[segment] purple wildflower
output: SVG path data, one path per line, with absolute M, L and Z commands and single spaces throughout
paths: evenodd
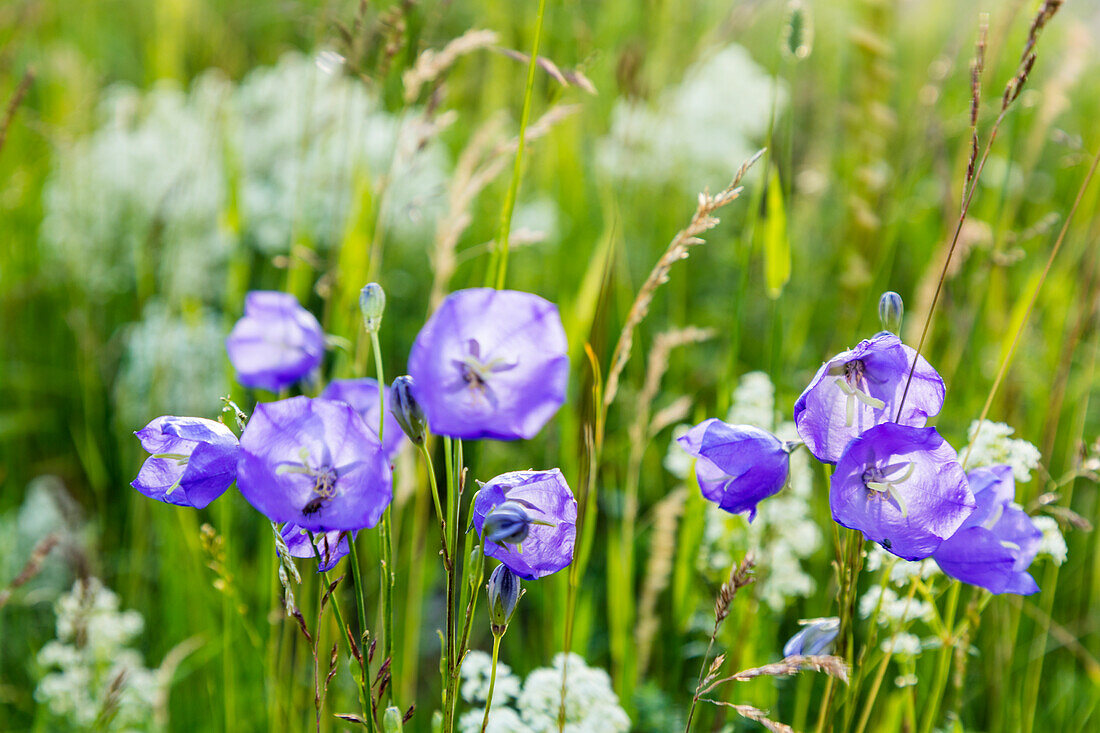
M 943 542 L 932 557 L 945 573 L 966 583 L 984 588 L 995 594 L 1003 593 L 1030 594 L 1039 591 L 1038 585 L 1026 571 L 1039 550 L 1042 534 L 1027 513 L 1013 502 L 1015 490 L 1013 472 L 1010 466 L 1003 465 L 990 468 L 978 468 L 967 474 L 977 505 L 975 511 L 952 536 Z
M 243 316 L 235 325 L 226 342 L 228 356 L 237 373 L 238 381 L 244 386 L 277 392 L 297 382 L 320 366 L 324 351 L 324 334 L 316 318 L 301 306 L 293 295 L 276 291 L 252 291 L 246 296 Z
M 962 525 L 974 510 L 975 501 L 954 450 L 934 428 L 917 428 L 887 422 L 874 427 L 850 442 L 837 464 L 831 480 L 830 501 L 833 518 L 843 526 L 862 531 L 866 539 L 876 542 L 892 553 L 907 560 L 919 560 L 929 556 Z
M 410 353 L 409 372 L 418 387 L 416 395 L 433 433 L 466 439 L 491 438 L 504 440 L 533 438 L 564 402 L 568 377 L 567 343 L 557 306 L 538 296 L 524 292 L 481 288 L 458 291 L 447 297 L 419 333 Z
M 944 383 L 939 375 L 923 357 L 918 357 L 910 386 L 900 416 L 896 414 L 916 352 L 892 333 L 882 332 L 870 339 L 862 341 L 853 349 L 840 353 L 824 364 L 795 403 L 794 418 L 800 436 L 814 456 L 824 463 L 836 463 L 850 440 L 876 425 L 890 420 L 906 426 L 924 427 L 928 417 L 938 414 L 942 407 L 945 395 Z
M 370 377 L 361 379 L 332 380 L 320 394 L 321 398 L 341 401 L 353 406 L 373 433 L 377 434 L 381 410 L 379 402 L 378 382 Z M 396 454 L 407 440 L 397 420 L 390 411 L 386 410 L 382 440 L 388 460 L 392 462 Z M 384 395 L 387 405 L 390 399 L 390 387 L 384 387 Z
M 322 573 L 332 569 L 344 557 L 348 554 L 350 549 L 347 533 L 337 530 L 320 533 L 312 533 L 300 526 L 292 523 L 286 523 L 280 531 L 289 553 L 293 557 L 307 559 L 318 558 L 317 572 Z
M 677 440 L 684 450 L 696 458 L 696 476 L 703 496 L 727 512 L 734 513 L 748 512 L 750 523 L 755 516 L 757 503 L 777 493 L 787 482 L 789 467 L 789 451 L 786 444 L 767 431 L 749 425 L 731 425 L 715 418 L 703 421 Z
M 545 577 L 564 568 L 572 562 L 576 532 L 577 504 L 560 470 L 555 468 L 547 471 L 518 471 L 502 474 L 482 486 L 474 501 L 473 524 L 479 536 L 483 535 L 487 516 L 504 504 L 520 505 L 526 511 L 528 528 L 520 544 L 513 545 L 504 540 L 498 544 L 485 536 L 485 555 L 497 559 L 520 577 L 529 580 Z
M 814 656 L 832 653 L 839 630 L 839 617 L 823 617 L 803 620 L 799 622 L 802 626 L 801 630 L 791 637 L 784 646 L 783 651 L 784 657 L 797 656 Z
M 135 432 L 145 450 L 150 453 L 131 485 L 145 496 L 174 505 L 204 508 L 225 491 L 235 481 L 239 448 L 237 438 L 225 425 L 210 419 L 187 417 L 163 416 L 155 419 L 142 429 Z
M 273 522 L 290 522 L 312 531 L 353 530 L 376 525 L 392 498 L 391 471 L 379 441 L 353 407 L 343 402 L 301 396 L 257 406 L 241 437 L 241 456 L 238 466 L 238 486 L 246 499 Z

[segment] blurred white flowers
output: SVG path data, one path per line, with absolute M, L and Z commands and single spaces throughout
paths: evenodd
M 1031 472 L 1040 466 L 1041 454 L 1037 447 L 1025 440 L 1011 437 L 1016 430 L 1006 424 L 988 421 L 982 422 L 974 420 L 968 430 L 969 448 L 959 452 L 964 457 L 969 449 L 969 457 L 965 466 L 968 471 L 975 468 L 1005 464 L 1012 467 L 1016 482 L 1025 483 L 1031 480 Z
M 67 730 L 152 730 L 154 714 L 162 684 L 156 672 L 145 667 L 141 653 L 127 647 L 144 628 L 143 618 L 135 611 L 119 611 L 118 597 L 95 578 L 78 579 L 70 592 L 61 596 L 56 603 L 56 639 L 43 646 L 38 655 L 37 662 L 48 671 L 39 681 L 35 691 L 35 700 L 47 707 L 51 715 L 64 722 Z
M 555 656 L 552 667 L 534 669 L 522 684 L 506 665 L 498 664 L 494 704 L 490 712 L 488 730 L 503 733 L 549 733 L 558 731 L 558 714 L 561 701 L 562 666 L 567 657 L 560 653 Z M 630 722 L 612 689 L 610 677 L 604 670 L 588 667 L 580 655 L 570 654 L 568 658 L 567 680 L 565 702 L 566 722 L 564 730 L 570 733 L 624 733 L 630 729 Z M 491 659 L 485 652 L 470 652 L 462 669 L 463 684 L 461 690 L 464 699 L 469 703 L 484 705 Z M 473 733 L 480 730 L 483 710 L 474 709 L 462 714 L 458 726 L 462 733 Z M 502 684 L 509 692 L 500 694 Z
M 597 160 L 602 169 L 615 178 L 640 181 L 679 182 L 694 191 L 704 184 L 715 190 L 725 186 L 739 166 L 760 147 L 770 125 L 773 109 L 778 113 L 786 105 L 787 89 L 755 62 L 743 46 L 732 44 L 702 58 L 687 69 L 680 84 L 664 90 L 652 104 L 623 98 L 617 100 L 611 116 L 611 130 L 598 146 Z

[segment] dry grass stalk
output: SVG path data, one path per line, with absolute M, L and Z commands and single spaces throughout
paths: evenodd
M 768 730 L 774 733 L 796 733 L 792 727 L 774 720 L 768 718 L 766 712 L 749 705 L 738 704 L 706 698 L 700 698 L 704 701 L 717 705 L 731 708 L 740 715 L 748 719 L 758 722 Z
M 778 662 L 740 671 L 726 677 L 711 680 L 705 685 L 700 694 L 704 694 L 711 691 L 720 684 L 732 681 L 746 681 L 763 676 L 787 676 L 795 674 L 806 669 L 816 670 L 837 678 L 846 683 L 849 679 L 849 668 L 842 658 L 829 655 L 805 656 L 797 655 L 788 657 Z
M 477 50 L 490 47 L 497 43 L 498 37 L 494 31 L 482 29 L 472 29 L 448 43 L 442 50 L 427 49 L 419 55 L 414 65 L 403 73 L 403 82 L 405 89 L 405 101 L 410 104 L 418 98 L 424 85 L 436 80 L 461 57 Z
M 537 65 L 564 87 L 576 87 L 592 95 L 597 94 L 597 90 L 592 82 L 579 69 L 563 70 L 547 57 L 539 56 L 536 60 Z M 494 50 L 514 60 L 527 64 L 531 60 L 529 55 L 517 50 L 500 47 L 496 47 Z
M 14 590 L 28 582 L 39 573 L 47 556 L 60 541 L 58 535 L 51 533 L 36 544 L 28 560 L 20 572 L 11 582 L 8 587 L 0 591 L 0 609 L 8 602 Z
M 674 263 L 688 257 L 690 248 L 705 242 L 699 236 L 717 225 L 720 221 L 712 215 L 718 209 L 737 199 L 741 192 L 740 182 L 749 169 L 765 153 L 762 148 L 741 166 L 730 185 L 713 197 L 705 192 L 699 194 L 697 208 L 688 226 L 677 233 L 641 287 L 630 310 L 613 352 L 603 403 L 604 410 L 611 405 L 617 393 L 620 376 L 630 358 L 635 328 L 645 319 L 657 289 L 669 279 L 669 272 Z
M 639 620 L 635 636 L 638 649 L 637 662 L 640 678 L 647 668 L 653 640 L 659 627 L 656 611 L 657 600 L 662 592 L 667 588 L 673 565 L 673 559 L 676 549 L 676 532 L 686 497 L 686 489 L 681 487 L 668 495 L 653 507 L 654 520 L 648 559 L 640 603 Z
M 28 69 L 24 74 L 20 82 L 9 101 L 6 107 L 3 118 L 0 121 L 0 152 L 3 149 L 9 128 L 14 119 L 16 112 L 30 88 L 35 77 L 35 73 L 32 69 Z
M 456 250 L 459 240 L 472 221 L 470 209 L 477 196 L 505 170 L 518 145 L 518 136 L 500 144 L 495 144 L 502 135 L 504 122 L 501 117 L 494 117 L 479 127 L 459 156 L 448 191 L 448 210 L 437 226 L 431 258 L 433 277 L 429 309 L 434 311 L 443 298 L 448 284 L 457 266 Z M 525 138 L 528 143 L 546 135 L 554 126 L 579 110 L 578 105 L 559 105 L 549 109 L 535 122 L 527 128 Z
M 988 14 L 984 13 L 980 15 L 978 40 L 976 44 L 975 55 L 970 67 L 971 77 L 971 100 L 970 113 L 971 147 L 964 187 L 964 195 L 974 176 L 976 163 L 979 151 L 978 122 L 980 109 L 981 91 L 981 77 L 983 73 L 989 21 Z
M 752 583 L 754 579 L 752 572 L 755 565 L 755 559 L 753 553 L 749 551 L 738 565 L 732 568 L 728 579 L 722 585 L 716 598 L 714 610 L 716 619 L 715 626 L 716 630 L 721 623 L 728 615 L 732 601 L 738 590 Z
M 678 398 L 655 414 L 650 423 L 649 436 L 650 440 L 664 429 L 672 425 L 683 421 L 689 416 L 694 402 L 690 396 L 685 395 Z

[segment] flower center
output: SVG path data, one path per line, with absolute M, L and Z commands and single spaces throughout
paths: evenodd
M 278 476 L 289 473 L 302 474 L 311 478 L 313 483 L 312 489 L 314 496 L 302 508 L 302 515 L 308 515 L 320 511 L 324 502 L 336 497 L 339 492 L 337 485 L 339 474 L 337 470 L 326 462 L 320 462 L 315 466 L 311 464 L 311 457 L 307 448 L 303 447 L 299 450 L 300 462 L 288 462 L 280 464 L 275 471 Z
M 496 399 L 490 386 L 490 378 L 493 373 L 511 370 L 517 366 L 518 362 L 499 357 L 488 360 L 483 360 L 480 353 L 480 343 L 475 339 L 469 339 L 467 343 L 468 352 L 460 359 L 451 360 L 459 370 L 461 375 L 461 383 L 473 392 L 487 399 L 491 404 L 496 405 Z
M 874 409 L 881 409 L 885 406 L 885 402 L 870 395 L 865 363 L 860 358 L 829 369 L 828 374 L 836 377 L 835 382 L 842 393 L 846 394 L 846 427 L 852 427 L 855 417 L 855 405 L 857 401 Z
M 907 517 L 907 506 L 899 487 L 912 476 L 916 465 L 912 462 L 901 462 L 884 466 L 872 465 L 865 470 L 862 476 L 863 482 L 870 496 L 882 498 L 889 496 L 897 505 L 901 512 L 903 517 Z

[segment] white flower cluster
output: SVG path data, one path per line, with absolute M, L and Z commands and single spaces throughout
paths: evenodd
M 892 653 L 895 658 L 911 658 L 919 656 L 923 650 L 924 646 L 920 638 L 913 634 L 905 632 L 898 632 L 883 640 L 880 645 L 880 649 L 885 653 Z
M 35 690 L 35 699 L 47 707 L 51 715 L 64 721 L 68 730 L 102 729 L 116 731 L 137 731 L 150 729 L 155 704 L 160 691 L 156 673 L 146 668 L 141 654 L 126 646 L 143 630 L 143 618 L 135 611 L 119 611 L 118 598 L 96 578 L 76 581 L 70 592 L 61 596 L 56 603 L 56 639 L 43 646 L 37 657 L 38 664 L 50 671 L 41 678 Z
M 1032 516 L 1032 522 L 1042 533 L 1042 538 L 1037 555 L 1048 555 L 1055 564 L 1060 566 L 1066 559 L 1068 552 L 1067 544 L 1056 519 L 1047 515 Z
M 601 168 L 615 178 L 658 182 L 677 181 L 694 191 L 706 185 L 714 189 L 727 185 L 734 172 L 759 147 L 770 125 L 773 108 L 778 112 L 785 106 L 787 95 L 785 86 L 757 64 L 744 47 L 734 43 L 699 60 L 687 70 L 680 84 L 662 91 L 653 107 L 644 102 L 620 98 L 612 111 L 610 132 L 599 142 L 597 161 Z
M 126 327 L 123 338 L 125 352 L 120 372 L 114 386 L 115 401 L 121 425 L 138 427 L 146 423 L 150 415 L 161 414 L 204 415 L 216 413 L 220 407 L 219 399 L 229 391 L 225 365 L 224 328 L 220 318 L 209 310 L 201 309 L 183 317 L 174 314 L 160 301 L 150 301 L 145 310 L 143 320 Z
M 858 611 L 861 618 L 869 618 L 875 615 L 877 607 L 877 621 L 881 626 L 900 626 L 912 620 L 930 621 L 934 615 L 934 608 L 927 602 L 914 598 L 902 598 L 889 586 L 874 585 L 859 600 Z
M 507 666 L 498 663 L 494 703 L 491 709 L 487 730 L 491 733 L 552 733 L 558 730 L 558 714 L 561 701 L 562 666 L 566 658 L 564 654 L 557 654 L 551 667 L 533 670 L 522 684 Z M 589 667 L 579 655 L 569 654 L 565 706 L 566 718 L 565 731 L 572 733 L 624 733 L 630 729 L 630 722 L 612 689 L 610 677 L 604 670 Z M 491 669 L 491 657 L 483 652 L 469 652 L 462 668 L 463 683 L 461 690 L 464 700 L 475 705 L 483 705 L 488 692 L 488 680 Z M 482 709 L 472 709 L 461 715 L 459 726 L 461 733 L 474 733 L 480 730 L 483 714 Z
M 988 421 L 982 422 L 974 420 L 968 430 L 968 440 L 971 445 L 959 453 L 964 457 L 969 449 L 969 458 L 966 466 L 967 470 L 982 467 L 1007 464 L 1012 468 L 1016 482 L 1025 483 L 1031 480 L 1031 472 L 1040 466 L 1041 454 L 1037 447 L 1025 440 L 1011 437 L 1016 430 L 1006 424 Z
M 865 570 L 873 573 L 894 563 L 890 568 L 890 582 L 897 587 L 901 588 L 906 587 L 913 578 L 928 579 L 941 573 L 936 562 L 930 558 L 919 561 L 908 561 L 891 554 L 875 543 L 867 553 L 864 565 Z
M 796 450 L 791 456 L 789 484 L 785 490 L 758 505 L 756 518 L 749 524 L 743 516 L 730 515 L 709 502 L 701 549 L 697 561 L 700 571 L 717 579 L 727 573 L 735 558 L 750 548 L 763 558 L 757 591 L 764 602 L 775 611 L 783 610 L 792 598 L 811 596 L 816 586 L 814 579 L 802 566 L 802 562 L 815 553 L 822 543 L 821 529 L 812 518 L 810 504 L 813 476 L 809 458 L 805 450 Z M 799 439 L 794 423 L 782 420 L 775 407 L 775 387 L 763 371 L 744 374 L 733 393 L 732 404 L 726 420 L 733 424 L 747 424 L 771 431 L 784 440 Z M 673 431 L 673 441 L 664 464 L 669 471 L 681 478 L 686 478 L 691 465 L 691 459 L 674 440 L 689 428 L 682 426 Z
M 425 134 L 415 115 L 391 115 L 362 83 L 297 53 L 288 53 L 274 67 L 257 69 L 237 85 L 216 71 L 203 74 L 188 93 L 168 83 L 144 93 L 129 87 L 115 87 L 103 97 L 100 128 L 59 153 L 46 188 L 41 239 L 60 272 L 94 299 L 144 283 L 171 301 L 197 297 L 213 303 L 224 288 L 225 265 L 238 237 L 266 255 L 286 253 L 294 242 L 323 250 L 341 241 L 360 198 L 379 196 L 386 226 L 403 238 L 426 233 L 433 217 L 442 209 L 449 162 L 443 145 Z

